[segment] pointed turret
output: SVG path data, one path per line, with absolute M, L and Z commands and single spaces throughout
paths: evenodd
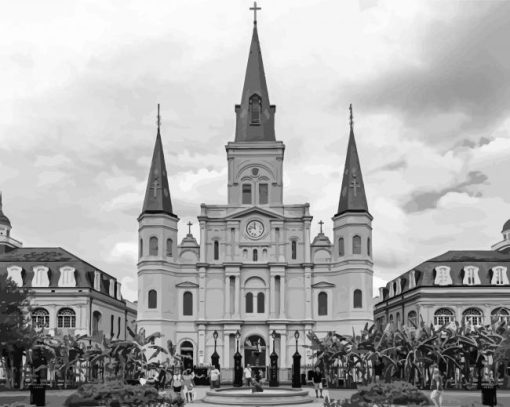
M 267 86 L 263 64 L 256 20 L 255 20 L 244 84 L 243 88 L 241 104 L 236 106 L 235 110 L 237 115 L 235 142 L 275 141 L 274 122 L 275 105 L 270 105 Z
M 7 217 L 3 212 L 2 207 L 2 192 L 0 192 L 0 225 L 3 226 L 8 227 L 9 229 L 11 228 L 11 224 L 9 219 Z
M 142 212 L 142 214 L 149 213 L 164 213 L 174 217 L 177 217 L 173 213 L 169 186 L 168 181 L 160 130 L 160 126 L 159 103 L 158 105 L 158 124 L 157 135 L 152 160 L 146 191 Z
M 364 212 L 368 213 L 368 208 L 363 180 L 353 129 L 353 124 L 352 105 L 350 105 L 350 133 L 343 177 L 340 197 L 337 216 L 347 212 Z

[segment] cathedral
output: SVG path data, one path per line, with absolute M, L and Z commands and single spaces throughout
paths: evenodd
M 231 378 L 236 350 L 242 354 L 242 364 L 261 367 L 269 366 L 269 353 L 276 351 L 282 381 L 292 364 L 292 356 L 297 349 L 302 356 L 302 364 L 310 364 L 307 334 L 311 329 L 320 336 L 329 331 L 346 334 L 358 331 L 373 320 L 372 296 L 373 274 L 371 215 L 368 208 L 361 169 L 354 136 L 351 107 L 350 133 L 341 184 L 331 186 L 341 190 L 336 213 L 332 210 L 333 242 L 322 231 L 311 240 L 311 217 L 309 203 L 284 204 L 283 165 L 285 146 L 275 135 L 275 106 L 270 103 L 257 29 L 255 20 L 240 105 L 235 106 L 236 121 L 235 138 L 226 145 L 228 172 L 227 186 L 228 201 L 221 205 L 202 204 L 198 220 L 200 227 L 200 244 L 190 231 L 179 245 L 177 240 L 179 218 L 172 204 L 159 123 L 142 212 L 139 217 L 138 304 L 138 325 L 149 333 L 162 332 L 161 344 L 171 339 L 179 353 L 189 355 L 189 365 L 210 365 L 213 352 L 218 353 L 223 379 Z

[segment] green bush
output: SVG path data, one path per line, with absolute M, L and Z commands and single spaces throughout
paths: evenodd
M 373 384 L 365 387 L 361 387 L 359 391 L 351 396 L 350 400 L 336 401 L 324 404 L 325 407 L 372 407 L 373 405 L 386 406 L 393 404 L 411 406 L 421 406 L 433 404 L 430 399 L 414 386 L 409 383 L 397 381 L 398 382 Z
M 120 382 L 110 382 L 105 384 L 87 384 L 83 385 L 74 393 L 69 396 L 64 403 L 66 407 L 96 406 L 100 405 L 105 406 L 137 406 L 158 405 L 177 406 L 181 405 L 178 399 L 173 400 L 168 396 L 161 396 L 153 386 L 127 385 Z

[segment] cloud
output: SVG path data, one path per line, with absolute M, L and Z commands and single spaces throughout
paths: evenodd
M 114 262 L 135 263 L 137 260 L 137 245 L 136 240 L 132 242 L 118 242 L 114 245 L 109 254 L 109 260 Z
M 43 171 L 38 174 L 38 187 L 47 187 L 57 185 L 63 186 L 66 185 L 74 185 L 74 180 L 69 175 L 69 173 L 63 171 L 53 170 L 49 170 L 47 171 Z

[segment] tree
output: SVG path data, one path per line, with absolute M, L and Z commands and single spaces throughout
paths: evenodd
M 4 274 L 0 274 L 0 330 L 1 334 L 0 341 L 0 353 L 7 377 L 7 385 L 13 387 L 18 384 L 21 376 L 20 369 L 23 351 L 28 345 L 27 340 L 31 335 L 32 328 L 28 322 L 27 317 L 29 309 L 29 291 L 25 288 L 20 288 L 11 278 Z

